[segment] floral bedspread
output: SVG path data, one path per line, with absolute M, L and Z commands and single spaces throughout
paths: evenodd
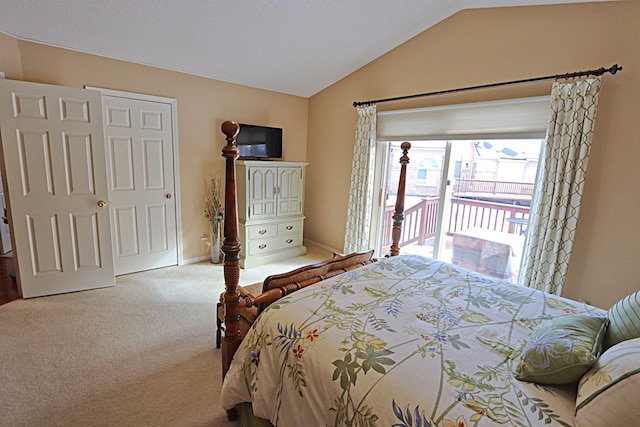
M 222 405 L 226 410 L 242 402 L 251 402 L 255 416 L 268 419 L 277 427 L 322 426 L 480 426 L 500 424 L 516 426 L 552 425 L 573 426 L 576 395 L 576 386 L 550 387 L 519 381 L 512 374 L 525 341 L 541 319 L 576 313 L 605 314 L 601 309 L 486 277 L 453 265 L 418 256 L 405 255 L 385 259 L 305 288 L 271 305 L 258 319 L 240 346 L 223 384 Z

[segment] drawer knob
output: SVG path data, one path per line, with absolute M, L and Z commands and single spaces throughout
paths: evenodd
M 258 233 L 261 235 L 263 235 L 267 233 L 267 230 L 263 229 L 261 229 Z
M 287 244 L 291 244 L 293 241 L 293 239 L 287 239 L 286 242 Z
M 288 225 L 286 228 L 286 230 L 292 230 L 293 228 L 293 226 L 292 225 Z
M 266 244 L 262 244 L 258 246 L 259 250 L 260 248 L 261 250 L 266 248 L 267 246 Z

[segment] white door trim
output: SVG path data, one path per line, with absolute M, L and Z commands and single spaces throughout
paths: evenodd
M 176 247 L 178 258 L 178 265 L 184 265 L 183 252 L 181 212 L 180 179 L 178 149 L 179 143 L 178 139 L 177 118 L 177 99 L 151 95 L 89 86 L 85 86 L 85 89 L 95 90 L 100 91 L 102 95 L 109 96 L 162 103 L 169 104 L 171 110 L 173 146 L 173 159 L 174 181 L 175 185 L 174 194 L 176 209 Z

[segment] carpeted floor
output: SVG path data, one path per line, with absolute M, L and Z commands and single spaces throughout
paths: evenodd
M 215 348 L 216 301 L 224 288 L 222 266 L 204 263 L 172 267 L 118 277 L 116 287 L 12 302 L 0 307 L 0 426 L 240 426 L 239 422 L 229 422 L 219 404 L 219 391 L 221 383 L 220 350 Z M 246 285 L 260 281 L 270 274 L 281 273 L 305 264 L 317 262 L 331 255 L 310 246 L 307 256 L 240 272 L 241 285 Z

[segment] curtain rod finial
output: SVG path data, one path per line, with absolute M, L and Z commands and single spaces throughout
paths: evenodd
M 623 68 L 617 64 L 614 64 L 608 71 L 612 74 L 616 74 L 617 72 L 622 70 Z
M 353 103 L 353 107 L 364 106 L 373 105 L 371 104 L 376 104 L 376 101 L 371 101 L 354 101 Z

